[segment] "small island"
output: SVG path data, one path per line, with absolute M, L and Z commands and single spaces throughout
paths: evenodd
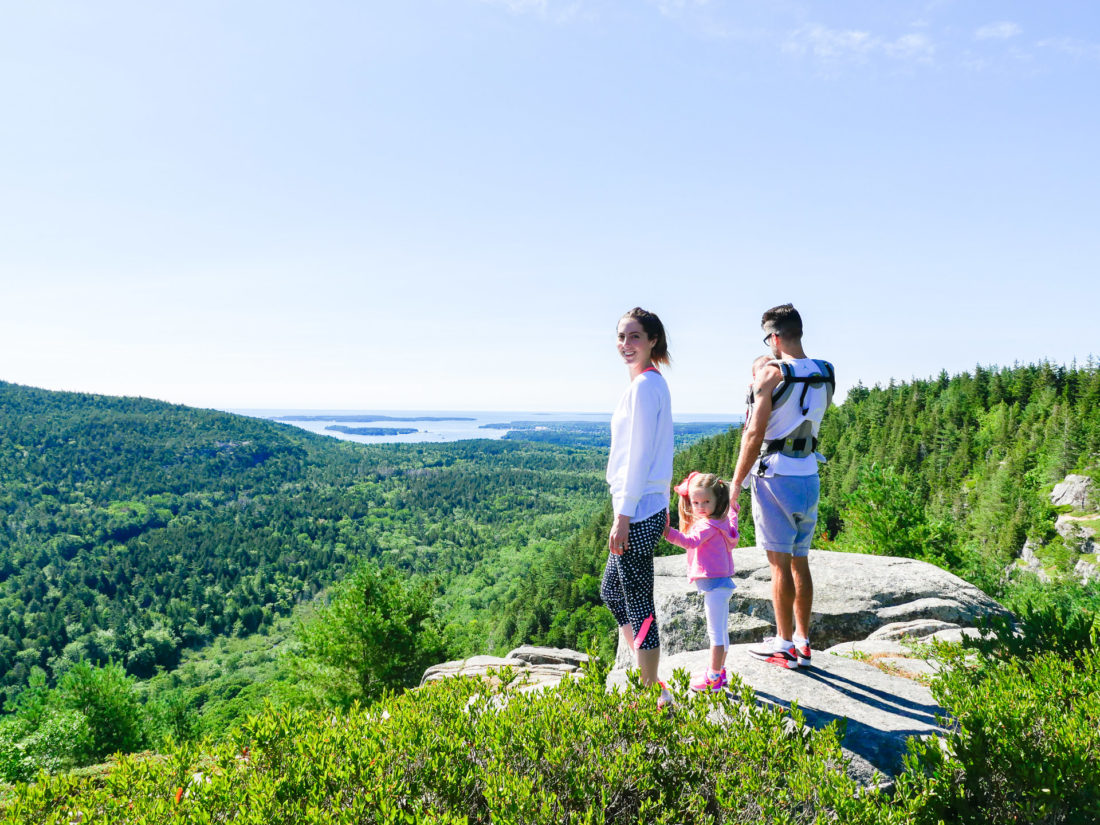
M 417 428 L 361 427 L 351 427 L 340 425 L 329 425 L 324 430 L 353 435 L 368 436 L 389 436 L 410 434 L 420 432 Z

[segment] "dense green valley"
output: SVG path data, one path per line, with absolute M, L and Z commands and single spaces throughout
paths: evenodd
M 409 577 L 431 579 L 442 593 L 451 587 L 471 595 L 467 603 L 449 605 L 447 617 L 469 644 L 488 645 L 481 620 L 544 544 L 569 535 L 588 520 L 602 503 L 602 452 L 515 441 L 366 447 L 312 435 L 290 426 L 145 400 L 49 392 L 0 383 L 0 686 L 10 702 L 38 667 L 53 681 L 74 661 L 116 662 L 141 679 L 175 667 L 184 651 L 202 648 L 219 636 L 242 637 L 268 628 L 364 560 L 393 565 Z

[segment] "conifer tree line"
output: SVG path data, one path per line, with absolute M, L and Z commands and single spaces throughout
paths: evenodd
M 858 385 L 822 424 L 822 444 L 830 458 L 822 473 L 823 514 L 828 537 L 836 536 L 843 549 L 917 557 L 934 561 L 991 592 L 998 590 L 1003 572 L 1029 538 L 1044 548 L 1051 563 L 1071 566 L 1081 548 L 1068 547 L 1054 532 L 1055 512 L 1048 493 L 1072 471 L 1100 478 L 1100 369 L 1091 361 L 1085 366 L 1060 367 L 1047 363 L 1009 368 L 975 368 L 974 372 L 869 389 Z

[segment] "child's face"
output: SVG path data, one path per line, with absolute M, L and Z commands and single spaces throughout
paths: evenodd
M 692 512 L 695 517 L 708 518 L 713 514 L 716 502 L 713 492 L 707 488 L 693 487 L 690 491 L 689 496 L 692 508 Z

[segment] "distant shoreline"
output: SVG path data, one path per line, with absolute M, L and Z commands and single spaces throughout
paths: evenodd
M 420 416 L 412 417 L 394 416 L 375 414 L 360 414 L 358 415 L 295 415 L 273 416 L 270 420 L 283 421 L 310 421 L 315 422 L 324 421 L 347 422 L 403 421 L 437 422 L 456 421 L 476 421 L 474 417 L 453 417 Z
M 230 411 L 302 429 L 317 435 L 368 444 L 396 444 L 443 443 L 472 439 L 541 441 L 580 446 L 606 447 L 609 443 L 611 413 L 520 411 L 410 410 L 364 410 L 344 409 L 327 411 L 317 408 L 289 407 Z M 687 414 L 673 417 L 678 445 L 738 425 L 738 417 L 709 414 Z M 349 424 L 347 430 L 337 430 L 334 425 Z

